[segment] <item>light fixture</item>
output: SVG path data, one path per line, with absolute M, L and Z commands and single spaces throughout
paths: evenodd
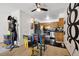
M 49 29 L 52 27 L 48 26 L 45 28 Z
M 34 23 L 35 19 L 33 16 L 31 19 L 31 23 Z
M 38 12 L 43 11 L 48 11 L 48 9 L 44 8 L 42 8 L 40 3 L 35 3 L 35 4 L 37 8 L 32 10 L 31 12 L 38 11 Z
M 40 8 L 36 8 L 38 9 L 36 11 L 40 12 L 41 11 Z
M 46 19 L 47 20 L 51 19 L 50 18 L 47 14 Z

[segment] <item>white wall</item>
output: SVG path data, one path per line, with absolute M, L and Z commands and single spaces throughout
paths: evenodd
M 0 37 L 1 39 L 2 38 L 1 40 L 0 38 L 0 43 L 1 42 L 3 42 L 3 36 L 4 35 L 9 32 L 7 32 L 8 30 L 8 26 L 7 19 L 7 15 L 0 15 Z
M 15 8 L 14 8 L 2 5 L 0 5 L 0 39 L 1 37 L 0 42 L 3 42 L 3 35 L 7 34 L 8 32 L 8 24 L 7 17 L 12 14 L 10 13 L 16 10 Z
M 23 42 L 23 36 L 24 34 L 28 35 L 30 33 L 31 27 L 31 18 L 29 14 L 27 14 L 21 10 L 20 11 L 20 28 L 21 36 L 20 34 L 21 38 L 21 42 Z
M 23 39 L 23 35 L 26 34 L 28 34 L 30 31 L 31 26 L 30 28 L 31 20 L 30 22 L 31 19 L 29 14 L 27 14 L 21 10 L 18 10 L 11 13 L 11 15 L 15 17 L 17 19 L 19 27 L 18 25 L 18 41 L 19 45 L 22 45 L 24 43 Z
M 2 36 L 8 33 L 8 24 L 7 17 L 10 15 L 14 17 L 18 22 L 17 25 L 18 23 L 18 31 L 17 29 L 18 33 L 18 43 L 22 43 L 23 45 L 23 35 L 25 34 L 29 34 L 30 30 L 31 18 L 29 14 L 27 14 L 24 12 L 20 10 L 15 10 L 17 11 L 14 11 L 10 12 L 12 11 L 0 14 L 0 38 L 2 38 L 4 37 Z M 2 41 L 4 40 L 0 39 L 0 42 L 4 42 Z

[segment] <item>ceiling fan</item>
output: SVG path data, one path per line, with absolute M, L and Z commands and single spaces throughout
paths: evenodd
M 39 7 L 42 5 L 39 3 L 35 3 L 35 4 L 37 8 L 32 10 L 31 12 L 38 11 L 48 11 L 48 9 Z

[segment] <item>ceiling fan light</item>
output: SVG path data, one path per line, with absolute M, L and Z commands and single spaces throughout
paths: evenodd
M 40 8 L 37 8 L 37 11 L 40 12 L 41 11 Z

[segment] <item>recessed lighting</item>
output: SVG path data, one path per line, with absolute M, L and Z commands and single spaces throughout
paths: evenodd
M 48 16 L 47 15 L 46 20 L 49 20 L 51 18 Z

